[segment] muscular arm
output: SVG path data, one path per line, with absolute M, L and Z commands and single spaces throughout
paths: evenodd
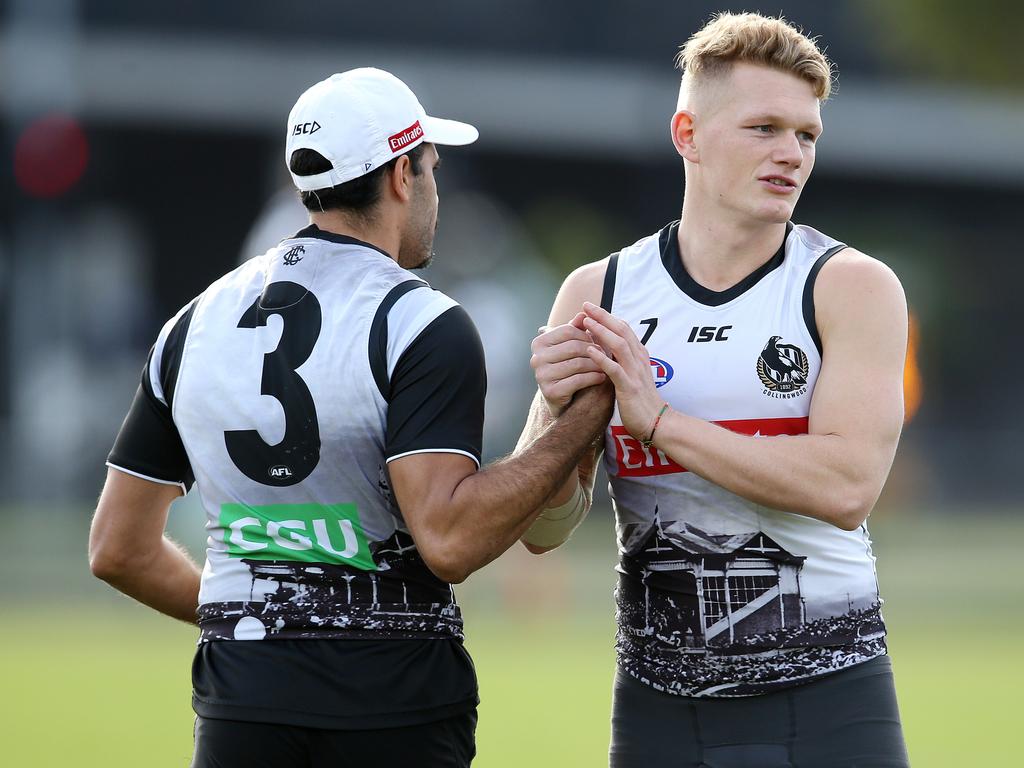
M 593 387 L 581 393 L 572 404 L 517 455 L 497 461 L 478 471 L 470 458 L 452 453 L 420 453 L 396 459 L 389 464 L 392 487 L 409 529 L 426 563 L 439 578 L 456 584 L 506 551 L 532 523 L 543 503 L 559 488 L 610 418 L 613 399 L 609 387 Z
M 702 420 L 672 410 L 665 414 L 655 434 L 654 444 L 678 463 L 706 479 L 758 504 L 813 517 L 850 531 L 862 524 L 875 504 L 889 472 L 900 433 L 903 414 L 902 377 L 907 337 L 907 310 L 904 294 L 896 276 L 886 266 L 849 248 L 832 258 L 818 275 L 814 297 L 824 357 L 810 407 L 809 435 L 758 437 L 740 435 Z M 593 346 L 589 352 L 616 384 L 616 394 L 625 427 L 635 437 L 645 438 L 662 404 L 650 377 L 647 354 L 627 325 L 588 305 L 588 330 L 615 355 L 616 363 Z
M 89 560 L 92 573 L 123 593 L 169 616 L 194 624 L 197 618 L 200 571 L 188 555 L 163 534 L 170 505 L 181 493 L 179 486 L 152 482 L 110 468 L 91 527 L 89 545 Z

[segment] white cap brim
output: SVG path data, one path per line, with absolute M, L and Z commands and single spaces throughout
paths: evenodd
M 421 120 L 424 133 L 424 141 L 436 144 L 452 146 L 459 146 L 471 144 L 477 140 L 479 136 L 477 128 L 472 125 L 458 121 L 433 117 L 428 115 Z

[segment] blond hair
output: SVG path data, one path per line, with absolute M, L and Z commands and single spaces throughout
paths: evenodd
M 736 14 L 724 12 L 716 15 L 683 45 L 676 59 L 676 66 L 683 71 L 683 91 L 689 91 L 698 82 L 728 73 L 734 63 L 741 62 L 762 65 L 793 74 L 809 83 L 819 101 L 824 102 L 831 92 L 833 81 L 833 65 L 817 46 L 815 39 L 809 38 L 783 18 L 766 17 L 755 13 Z

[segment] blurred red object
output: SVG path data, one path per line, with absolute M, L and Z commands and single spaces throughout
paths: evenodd
M 51 114 L 38 118 L 27 125 L 21 133 L 16 144 L 14 162 L 15 177 L 21 190 L 32 197 L 47 199 L 58 197 L 69 191 L 81 178 L 87 166 L 89 153 L 88 139 L 77 121 L 65 115 Z

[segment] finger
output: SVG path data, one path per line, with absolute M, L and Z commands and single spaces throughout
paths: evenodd
M 574 340 L 551 346 L 538 345 L 534 347 L 531 365 L 534 369 L 543 364 L 551 364 L 586 356 L 586 348 L 595 342 L 588 335 L 581 340 Z
M 533 345 L 549 346 L 571 340 L 586 340 L 586 335 L 584 331 L 571 325 L 567 324 L 553 327 L 533 339 Z
M 591 358 L 603 371 L 617 388 L 626 384 L 628 380 L 622 367 L 608 356 L 600 347 L 594 346 L 588 347 L 588 353 Z
M 572 397 L 577 391 L 592 386 L 602 384 L 606 379 L 605 373 L 598 371 L 576 374 L 561 380 L 547 391 L 541 390 L 545 398 L 554 401 L 560 401 Z
M 576 374 L 592 372 L 601 372 L 601 369 L 587 356 L 585 357 L 575 357 L 571 359 L 555 363 L 549 363 L 541 365 L 537 369 L 536 377 L 539 384 L 552 383 L 568 378 Z
M 631 326 L 626 322 L 608 312 L 599 306 L 585 301 L 583 309 L 589 317 L 615 333 L 626 341 L 630 348 L 636 351 L 644 350 L 645 355 L 647 350 L 641 343 Z
M 571 325 L 583 331 L 583 321 L 587 315 L 583 312 L 578 312 L 574 317 L 568 324 Z
M 621 363 L 625 363 L 631 352 L 628 342 L 613 330 L 599 323 L 595 319 L 587 317 L 587 329 L 598 343 Z

